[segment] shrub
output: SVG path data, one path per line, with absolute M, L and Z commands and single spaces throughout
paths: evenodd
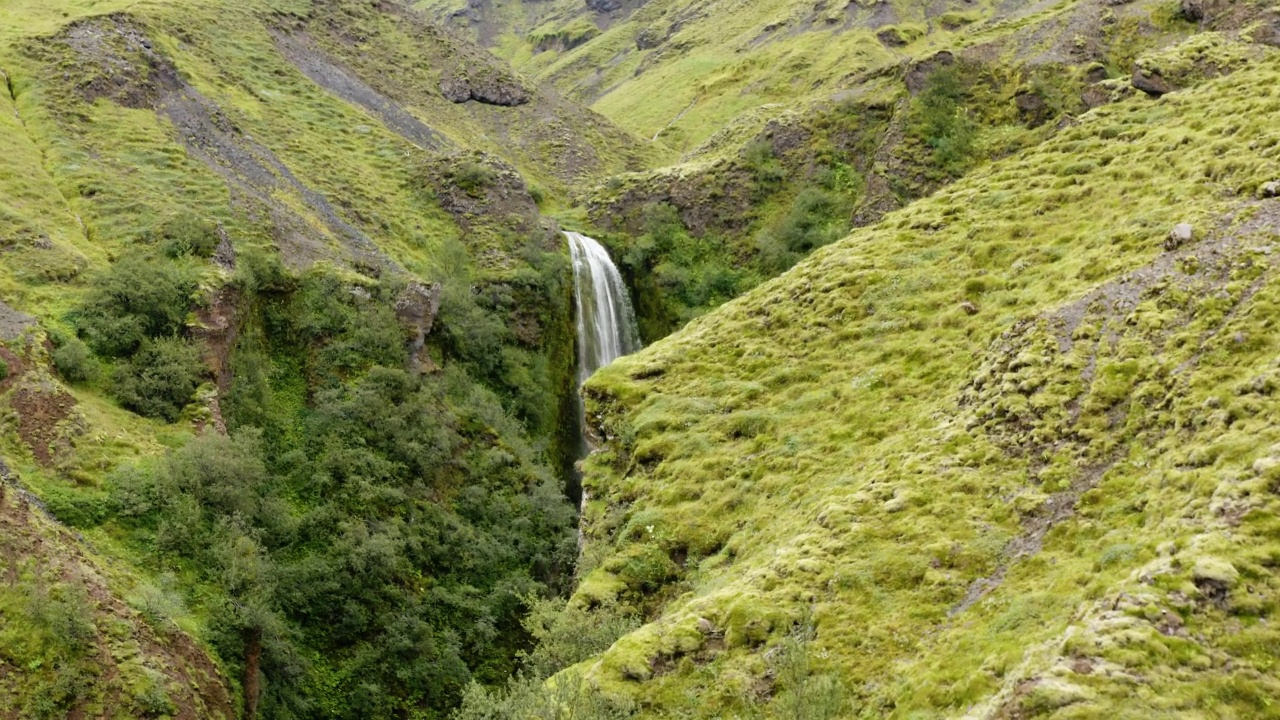
M 44 493 L 43 498 L 49 511 L 63 524 L 78 528 L 90 528 L 99 525 L 108 518 L 113 508 L 111 498 L 104 493 L 72 487 L 53 485 Z
M 528 193 L 530 197 L 537 206 L 541 208 L 546 200 L 546 191 L 541 186 L 533 184 L 528 185 Z
M 51 357 L 56 370 L 66 381 L 74 383 L 85 382 L 95 379 L 100 371 L 99 365 L 86 344 L 77 338 L 68 338 L 61 346 L 54 350 Z
M 73 314 L 73 319 L 91 347 L 100 354 L 112 357 L 125 357 L 137 351 L 147 339 L 176 335 L 183 327 L 195 285 L 171 260 L 134 254 L 123 258 L 95 280 L 82 304 Z
M 747 145 L 742 156 L 745 167 L 752 173 L 760 189 L 768 189 L 783 181 L 785 174 L 783 168 L 776 158 L 772 143 L 765 140 L 759 140 Z
M 146 342 L 130 360 L 118 367 L 113 378 L 113 393 L 122 406 L 148 417 L 160 418 L 170 422 L 175 421 L 185 406 L 189 402 L 205 371 L 197 347 L 180 338 L 161 338 Z
M 0 382 L 8 378 L 10 370 L 9 366 L 6 360 L 0 357 Z
M 606 650 L 617 640 L 641 626 L 639 618 L 608 608 L 587 611 L 559 600 L 534 599 L 528 614 L 522 621 L 522 625 L 537 643 L 532 651 L 524 655 L 525 670 L 531 677 L 543 679 Z
M 166 221 L 151 233 L 151 239 L 158 243 L 162 252 L 168 257 L 175 258 L 187 255 L 205 258 L 211 257 L 216 249 L 221 239 L 216 225 L 201 219 L 188 212 L 184 212 Z
M 758 241 L 758 246 L 766 263 L 778 271 L 785 270 L 811 251 L 836 240 L 843 236 L 847 229 L 845 218 L 848 208 L 847 202 L 841 197 L 816 187 L 810 187 L 802 190 L 793 202 L 787 214 L 771 229 L 765 232 Z
M 977 133 L 977 125 L 968 115 L 964 106 L 968 92 L 958 69 L 954 67 L 944 67 L 935 71 L 928 77 L 920 94 L 913 102 L 914 121 L 910 132 L 932 149 L 932 160 L 937 169 L 949 177 L 958 177 L 972 165 L 974 144 Z
M 461 707 L 451 716 L 452 720 L 524 720 L 528 718 L 571 718 L 575 720 L 623 720 L 635 716 L 636 710 L 631 700 L 608 698 L 578 673 L 570 671 L 553 683 L 545 684 L 540 680 L 522 675 L 513 679 L 504 687 L 491 690 L 474 682 L 467 688 Z
M 463 163 L 454 171 L 452 179 L 457 186 L 469 195 L 478 196 L 482 194 L 484 190 L 492 186 L 498 177 L 495 170 L 479 162 L 468 161 Z

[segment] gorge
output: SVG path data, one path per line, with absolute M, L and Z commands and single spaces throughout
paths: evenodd
M 1280 718 L 1280 369 L 1280 5 L 1274 0 L 937 0 L 933 2 L 768 0 L 0 0 L 0 719 L 435 720 L 1223 718 Z

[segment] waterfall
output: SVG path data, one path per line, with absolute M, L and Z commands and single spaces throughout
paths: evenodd
M 574 273 L 578 344 L 578 380 L 580 385 L 596 371 L 619 357 L 639 350 L 641 346 L 634 314 L 628 294 L 619 272 L 606 251 L 596 240 L 576 232 L 564 232 L 569 243 Z
M 619 272 L 606 251 L 596 240 L 576 232 L 564 232 L 569 244 L 574 276 L 578 347 L 578 381 L 579 387 L 597 370 L 621 356 L 637 351 L 641 346 L 633 308 Z M 566 493 L 583 509 L 587 500 L 587 491 L 582 487 L 580 473 L 575 469 L 568 478 Z M 577 396 L 577 411 L 580 430 L 579 439 L 579 457 L 584 457 L 589 450 L 582 397 Z M 579 550 L 585 540 L 579 528 Z

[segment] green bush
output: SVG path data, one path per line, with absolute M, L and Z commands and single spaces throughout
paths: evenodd
M 485 164 L 474 161 L 465 161 L 452 174 L 453 183 L 468 194 L 474 197 L 482 195 L 484 191 L 493 185 L 497 178 L 497 172 Z
M 4 358 L 0 358 L 0 382 L 8 378 L 10 371 L 8 363 Z
M 921 92 L 913 101 L 910 133 L 932 150 L 932 163 L 942 177 L 958 177 L 971 167 L 974 161 L 974 148 L 978 127 L 964 106 L 968 98 L 968 89 L 958 68 L 950 66 L 938 69 L 929 75 Z
M 132 358 L 118 367 L 113 377 L 112 392 L 121 405 L 144 416 L 159 418 L 172 422 L 176 420 L 184 407 L 189 403 L 206 370 L 201 361 L 199 349 L 186 340 L 172 337 L 146 341 Z
M 147 339 L 176 335 L 183 329 L 195 283 L 169 259 L 133 254 L 122 259 L 94 280 L 84 301 L 72 314 L 73 320 L 91 347 L 100 354 L 112 357 L 125 357 L 135 353 Z
M 816 187 L 807 187 L 799 193 L 785 216 L 773 227 L 763 232 L 757 242 L 764 263 L 774 271 L 779 272 L 790 267 L 813 250 L 843 237 L 849 229 L 847 217 L 849 210 L 847 201 L 841 196 Z
M 77 338 L 69 338 L 53 351 L 51 358 L 57 372 L 68 382 L 77 383 L 90 381 L 96 378 L 100 371 L 100 366 L 85 343 Z
M 744 148 L 742 155 L 742 160 L 745 167 L 753 176 L 757 185 L 757 190 L 762 192 L 773 188 L 785 178 L 785 172 L 775 155 L 772 143 L 766 140 L 760 140 L 751 143 Z
M 175 258 L 188 255 L 204 258 L 212 257 L 221 239 L 216 225 L 203 220 L 188 212 L 184 212 L 166 221 L 152 232 L 149 239 L 158 244 L 162 252 L 168 257 Z
M 112 509 L 112 504 L 108 495 L 95 491 L 54 485 L 44 492 L 43 499 L 50 512 L 61 522 L 72 527 L 87 528 L 99 525 L 109 517 Z
M 788 637 L 771 655 L 771 668 L 781 692 L 772 704 L 774 716 L 786 720 L 831 720 L 844 716 L 847 706 L 846 691 L 838 676 L 828 673 L 816 673 L 810 646 L 812 639 L 812 630 L 806 627 Z
M 450 716 L 451 720 L 526 720 L 533 718 L 576 720 L 623 720 L 634 716 L 637 710 L 632 701 L 607 697 L 595 688 L 578 673 L 569 672 L 548 685 L 536 678 L 521 675 L 514 678 L 504 687 L 489 689 L 473 682 L 467 689 L 461 707 Z
M 315 272 L 303 277 L 291 307 L 291 322 L 295 333 L 309 345 L 312 374 L 335 383 L 340 378 L 354 375 L 376 365 L 401 366 L 407 361 L 405 337 L 392 308 L 391 289 L 386 287 L 354 288 L 341 278 L 322 272 Z

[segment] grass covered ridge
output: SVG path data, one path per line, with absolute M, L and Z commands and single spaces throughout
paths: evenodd
M 260 717 L 445 715 L 471 681 L 501 682 L 532 640 L 519 620 L 535 597 L 562 593 L 573 552 L 572 506 L 562 494 L 560 472 L 576 450 L 570 273 L 554 223 L 538 213 L 563 203 L 571 188 L 600 175 L 646 166 L 652 153 L 597 115 L 529 84 L 519 106 L 451 102 L 441 90 L 444 73 L 467 71 L 474 82 L 524 83 L 495 59 L 392 5 L 343 2 L 197 3 L 172 2 L 8 4 L 0 12 L 0 384 L 3 520 L 18 539 L 5 544 L 4 631 L 12 641 L 0 663 L 0 715 L 231 717 L 257 709 Z M 351 433 L 394 404 L 395 448 Z M 337 464 L 285 477 L 325 447 Z M 15 507 L 38 499 L 64 527 Z M 308 495 L 322 475 L 346 490 Z M 408 681 L 394 677 L 406 657 L 419 665 Z M 364 449 L 340 452 L 333 438 L 347 438 Z M 344 567 L 362 577 L 328 584 Z M 516 530 L 501 539 L 480 527 Z M 457 541 L 479 555 L 446 548 Z
M 587 574 L 575 597 L 583 607 L 634 608 L 655 619 L 582 667 L 608 692 L 634 697 L 643 705 L 713 718 L 808 691 L 770 669 L 770 650 L 809 626 L 815 671 L 839 677 L 845 712 L 867 716 L 1175 714 L 1213 706 L 1220 713 L 1264 718 L 1275 712 L 1277 635 L 1268 622 L 1278 599 L 1273 462 L 1277 405 L 1271 393 L 1277 285 L 1271 257 L 1280 222 L 1275 202 L 1254 200 L 1259 185 L 1280 176 L 1280 136 L 1265 119 L 1280 108 L 1280 66 L 1271 54 L 1231 76 L 1155 101 L 1139 97 L 1092 112 L 1048 142 L 984 169 L 812 256 L 793 270 L 600 373 L 588 385 L 588 412 L 604 443 L 587 463 Z M 1165 236 L 1178 221 L 1196 226 L 1193 244 L 1167 250 Z

